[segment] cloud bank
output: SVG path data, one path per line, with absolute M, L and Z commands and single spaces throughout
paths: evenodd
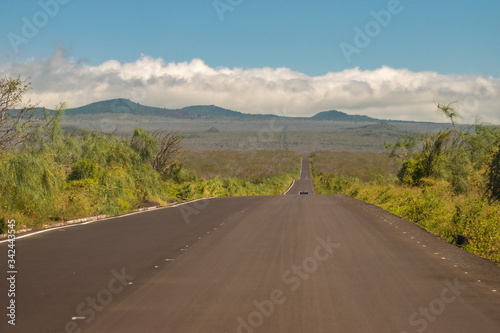
M 30 79 L 33 89 L 28 97 L 46 107 L 52 107 L 62 102 L 67 102 L 69 107 L 75 107 L 106 99 L 127 98 L 145 105 L 172 108 L 194 105 L 211 104 L 247 113 L 261 113 L 291 116 L 310 116 L 322 111 L 335 109 L 351 114 L 361 114 L 384 119 L 428 121 L 446 121 L 436 111 L 436 103 L 448 103 L 456 101 L 466 122 L 472 123 L 477 117 L 486 122 L 500 124 L 500 78 L 477 76 L 440 75 L 434 72 L 412 72 L 406 69 L 396 69 L 385 66 L 372 71 L 355 68 L 313 77 L 285 68 L 257 68 L 251 69 L 218 67 L 212 68 L 199 59 L 178 63 L 165 63 L 161 58 L 155 59 L 144 55 L 131 64 L 111 60 L 94 67 L 82 61 L 72 59 L 61 48 L 50 57 L 32 60 L 22 63 L 11 63 L 0 66 L 0 75 L 22 76 Z

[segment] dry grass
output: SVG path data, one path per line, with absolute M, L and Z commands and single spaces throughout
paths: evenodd
M 294 174 L 298 176 L 300 156 L 294 152 L 286 151 L 203 151 L 199 152 L 189 151 L 184 151 L 180 158 L 184 168 L 194 171 L 197 177 L 202 178 L 213 178 L 217 177 L 228 178 L 234 177 L 240 179 L 260 179 L 281 176 L 285 174 Z
M 391 177 L 395 177 L 401 165 L 395 159 L 389 159 L 386 153 L 375 153 L 365 152 L 361 153 L 321 151 L 310 154 L 310 161 L 314 175 L 325 174 L 335 174 L 347 177 L 355 177 L 362 181 L 370 181 L 381 176 L 384 178 Z

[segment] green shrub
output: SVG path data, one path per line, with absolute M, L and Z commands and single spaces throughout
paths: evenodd
M 491 162 L 489 166 L 488 178 L 487 189 L 489 198 L 491 202 L 500 201 L 500 148 L 494 155 Z
M 95 161 L 87 159 L 88 158 L 84 158 L 72 165 L 70 174 L 68 176 L 68 181 L 78 180 L 91 179 L 98 179 L 101 169 Z
M 469 181 L 466 185 L 470 187 L 467 192 L 462 194 L 448 180 L 441 180 L 436 177 L 429 178 L 418 176 L 418 187 L 413 184 L 397 183 L 389 176 L 385 185 L 379 176 L 377 182 L 361 181 L 336 173 L 325 173 L 325 170 L 330 170 L 331 166 L 323 162 L 324 156 L 332 156 L 327 152 L 323 153 L 318 152 L 310 161 L 316 193 L 344 193 L 356 198 L 378 206 L 396 215 L 419 224 L 423 228 L 441 237 L 451 243 L 460 246 L 466 250 L 493 261 L 500 263 L 500 203 L 487 204 L 479 187 L 473 187 Z M 415 164 L 409 160 L 405 170 L 414 170 Z M 355 164 L 358 156 L 354 153 L 350 158 L 345 158 Z M 465 174 L 457 174 L 457 178 L 463 178 Z M 365 179 L 370 178 L 365 175 L 360 175 Z M 415 175 L 415 171 L 408 174 Z M 332 164 L 338 162 L 332 160 Z
M 64 179 L 64 175 L 61 169 L 51 162 L 50 157 L 45 155 L 34 155 L 26 152 L 11 155 L 2 161 L 0 168 L 0 191 L 2 199 L 2 210 L 5 212 L 24 212 L 24 214 L 31 218 L 31 223 L 41 223 L 42 220 L 52 218 L 56 212 L 56 208 L 54 200 L 60 192 Z M 23 225 L 23 221 L 19 220 L 20 225 Z

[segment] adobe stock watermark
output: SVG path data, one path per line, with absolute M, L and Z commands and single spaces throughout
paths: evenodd
M 132 284 L 132 282 L 135 278 L 135 276 L 131 276 L 126 273 L 124 268 L 122 268 L 121 273 L 113 269 L 110 273 L 114 276 L 109 281 L 106 287 L 97 292 L 96 297 L 87 297 L 85 301 L 77 305 L 76 310 L 76 315 L 71 320 L 67 322 L 64 329 L 63 333 L 80 333 L 82 330 L 79 323 L 83 321 L 84 323 L 88 324 L 95 320 L 97 314 L 103 311 L 113 300 L 113 296 L 121 293 L 127 286 Z
M 373 39 L 380 35 L 383 29 L 389 26 L 394 16 L 401 14 L 404 8 L 401 4 L 400 0 L 389 0 L 386 8 L 379 11 L 370 10 L 370 15 L 375 19 L 366 23 L 363 29 L 357 26 L 354 27 L 355 35 L 353 39 L 353 45 L 342 41 L 339 46 L 347 62 L 351 64 L 353 54 L 360 54 L 362 50 L 369 46 L 369 45 Z
M 19 53 L 19 47 L 24 44 L 28 44 L 28 42 L 37 36 L 40 30 L 48 24 L 51 18 L 54 18 L 60 11 L 61 6 L 68 4 L 71 0 L 39 0 L 38 4 L 41 10 L 37 11 L 30 19 L 24 16 L 21 18 L 22 24 L 20 34 L 12 32 L 9 32 L 7 36 L 15 53 Z
M 207 199 L 199 199 L 194 201 L 183 204 L 180 204 L 178 207 L 179 211 L 181 214 L 186 225 L 189 225 L 190 223 L 191 216 L 195 215 L 196 216 L 200 214 L 209 204 L 209 200 Z
M 238 146 L 238 151 L 251 150 L 256 151 L 261 144 L 265 144 L 275 142 L 277 134 L 281 133 L 280 143 L 282 150 L 287 150 L 286 139 L 287 119 L 283 116 L 277 116 L 269 119 L 269 127 L 263 128 L 258 132 L 256 136 L 248 136 L 246 141 L 240 143 Z M 187 226 L 191 223 L 191 217 L 199 215 L 209 204 L 209 198 L 204 198 L 181 204 L 177 206 L 178 210 Z M 278 120 L 282 121 L 283 125 L 277 125 Z
M 439 316 L 445 312 L 446 306 L 456 301 L 457 298 L 461 295 L 463 291 L 467 289 L 467 286 L 459 284 L 458 278 L 455 278 L 453 283 L 447 280 L 444 281 L 445 288 L 442 289 L 440 296 L 434 299 L 425 307 L 420 307 L 418 311 L 411 314 L 408 319 L 410 326 L 414 327 L 417 333 L 423 333 L 428 328 L 429 324 L 435 322 Z M 406 330 L 400 333 L 408 333 Z
M 276 141 L 277 136 L 280 135 L 280 145 L 282 150 L 287 150 L 286 135 L 286 131 L 288 127 L 287 119 L 284 115 L 274 117 L 269 120 L 269 126 L 264 128 L 260 129 L 257 135 L 248 136 L 246 141 L 242 142 L 238 145 L 238 151 L 249 150 L 258 150 L 262 144 L 268 144 Z
M 288 286 L 288 298 L 291 293 L 297 291 L 305 280 L 309 279 L 310 276 L 317 271 L 320 263 L 325 262 L 333 253 L 336 248 L 340 247 L 340 244 L 334 243 L 329 235 L 326 239 L 326 241 L 319 237 L 316 239 L 318 244 L 312 255 L 303 259 L 300 265 L 294 265 L 288 270 L 283 273 L 281 277 L 281 281 Z M 277 307 L 284 304 L 287 300 L 287 291 L 282 289 L 274 289 L 269 293 L 269 298 L 262 301 L 255 300 L 253 303 L 255 310 L 251 312 L 245 317 L 238 317 L 236 321 L 238 325 L 236 329 L 236 333 L 252 333 L 264 324 L 266 318 L 270 318 L 276 310 Z
M 236 7 L 240 6 L 243 2 L 243 0 L 214 0 L 212 4 L 221 22 L 224 21 L 224 15 L 228 12 L 233 12 Z

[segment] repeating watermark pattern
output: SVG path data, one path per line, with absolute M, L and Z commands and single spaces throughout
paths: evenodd
M 125 268 L 122 268 L 121 273 L 113 269 L 111 273 L 113 276 L 108 282 L 107 286 L 98 292 L 95 297 L 87 297 L 85 301 L 77 305 L 76 310 L 76 316 L 72 317 L 72 319 L 66 323 L 65 328 L 63 332 L 67 333 L 71 332 L 76 333 L 82 332 L 78 321 L 83 321 L 88 324 L 95 320 L 97 314 L 103 311 L 113 300 L 113 296 L 121 293 L 128 286 L 132 284 L 132 282 L 135 278 L 135 276 L 131 276 L 126 273 Z
M 195 215 L 196 216 L 200 214 L 209 204 L 209 200 L 205 199 L 201 199 L 193 202 L 188 203 L 179 205 L 178 208 L 181 214 L 186 225 L 189 225 L 191 221 L 190 220 L 191 216 Z
M 8 304 L 7 311 L 8 324 L 16 326 L 16 280 L 17 276 L 16 255 L 16 231 L 15 229 L 16 221 L 12 219 L 13 220 L 8 220 L 7 226 L 8 228 L 8 251 L 7 272 L 8 290 L 7 295 L 9 300 Z
M 240 6 L 243 2 L 243 0 L 214 0 L 212 4 L 220 20 L 220 21 L 224 21 L 224 15 L 228 12 L 233 12 L 236 7 Z
M 290 292 L 294 292 L 298 290 L 304 281 L 308 279 L 313 273 L 317 271 L 319 264 L 327 260 L 333 253 L 336 248 L 340 247 L 340 244 L 334 243 L 329 235 L 326 239 L 326 241 L 319 237 L 317 239 L 318 246 L 315 249 L 312 256 L 304 258 L 299 265 L 294 265 L 288 270 L 283 273 L 281 277 L 281 281 L 288 286 Z M 269 298 L 262 301 L 255 300 L 253 304 L 256 309 L 244 317 L 239 316 L 236 320 L 238 325 L 236 329 L 236 333 L 252 333 L 264 324 L 266 318 L 270 318 L 273 314 L 278 306 L 283 305 L 287 300 L 286 289 L 274 289 L 269 293 Z
M 264 128 L 259 131 L 256 136 L 248 136 L 246 141 L 240 143 L 238 147 L 238 151 L 249 150 L 257 150 L 261 144 L 271 143 L 277 140 L 277 136 L 280 132 L 281 136 L 280 143 L 282 150 L 287 150 L 286 137 L 286 131 L 288 126 L 286 116 L 277 116 L 269 119 L 269 127 Z M 199 215 L 209 205 L 210 201 L 205 198 L 178 205 L 178 208 L 186 225 L 191 224 L 191 217 Z M 278 124 L 281 120 L 282 124 Z M 281 113 L 284 113 L 283 109 Z
M 414 327 L 418 333 L 423 333 L 428 328 L 429 324 L 435 322 L 439 316 L 445 312 L 446 306 L 456 301 L 457 298 L 461 295 L 463 291 L 467 289 L 467 286 L 459 283 L 458 278 L 455 278 L 453 283 L 447 280 L 443 281 L 445 286 L 438 297 L 429 302 L 428 306 L 419 308 L 420 309 L 409 316 L 409 322 L 410 326 Z M 400 333 L 408 333 L 406 330 Z
M 10 32 L 7 36 L 15 53 L 19 53 L 19 47 L 24 44 L 28 44 L 28 42 L 37 36 L 41 30 L 49 23 L 50 19 L 55 17 L 60 11 L 61 5 L 67 5 L 71 0 L 39 0 L 38 4 L 41 10 L 37 11 L 30 19 L 24 16 L 21 18 L 22 24 L 19 35 L 19 33 Z
M 353 39 L 353 45 L 346 42 L 341 42 L 339 46 L 347 62 L 351 64 L 353 54 L 360 54 L 362 50 L 369 46 L 369 45 L 373 39 L 380 35 L 383 29 L 388 27 L 394 16 L 401 14 L 404 8 L 399 0 L 390 0 L 387 5 L 387 8 L 379 11 L 370 10 L 370 15 L 375 19 L 366 23 L 363 30 L 357 26 L 354 27 L 355 35 Z
M 242 142 L 238 145 L 238 151 L 249 150 L 258 150 L 261 145 L 276 142 L 278 134 L 280 137 L 280 145 L 282 150 L 287 150 L 286 133 L 288 126 L 287 117 L 283 115 L 274 117 L 269 120 L 269 126 L 265 128 L 260 129 L 257 135 L 248 136 L 246 141 Z

